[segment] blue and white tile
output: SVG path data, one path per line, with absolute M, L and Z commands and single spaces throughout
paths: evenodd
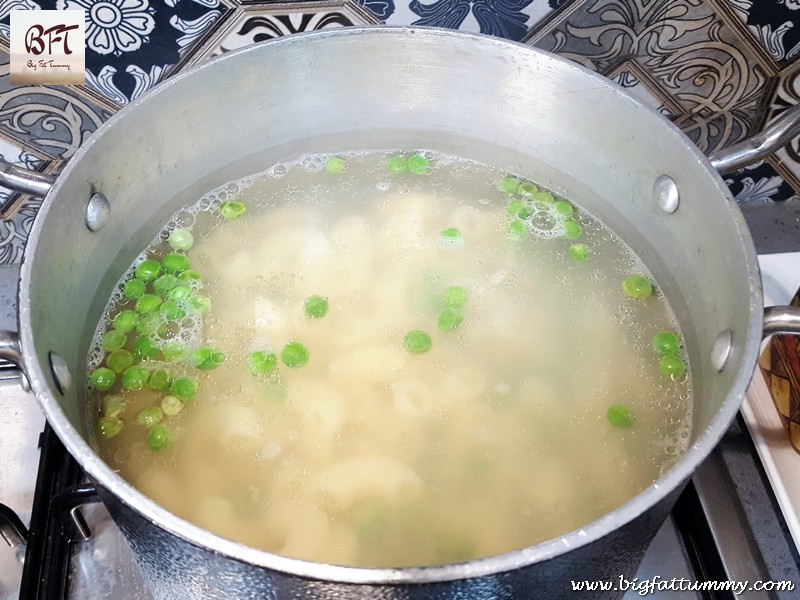
M 0 265 L 16 264 L 21 262 L 25 244 L 35 217 L 41 205 L 41 200 L 30 196 L 13 192 L 0 187 L 0 247 Z M 43 156 L 34 149 L 22 145 L 15 141 L 0 136 L 0 158 L 21 167 L 38 171 L 50 171 L 53 165 Z
M 3 0 L 0 4 L 0 35 L 10 39 L 9 19 L 11 11 L 16 10 L 35 10 L 41 8 L 34 0 Z
M 794 190 L 776 170 L 770 161 L 762 161 L 733 174 L 725 175 L 724 180 L 739 205 L 751 205 L 766 204 L 772 202 L 795 201 L 800 199 L 798 192 Z
M 430 1 L 411 0 L 397 4 L 394 11 L 385 23 L 392 25 L 415 25 L 439 27 L 482 33 L 516 41 L 521 40 L 529 31 L 556 8 L 567 2 L 555 0 L 438 0 Z
M 737 17 L 719 8 L 717 0 L 586 0 L 566 5 L 542 26 L 525 38 L 525 42 L 575 61 L 606 76 L 624 61 L 635 61 L 651 79 L 659 84 L 682 110 L 681 127 L 705 153 L 745 138 L 758 115 L 771 64 L 756 42 L 748 37 Z
M 794 105 L 800 104 L 800 61 L 796 61 L 788 68 L 782 71 L 780 79 L 770 103 L 768 115 L 770 119 L 777 117 Z M 800 134 L 787 145 L 776 153 L 772 160 L 781 174 L 794 189 L 796 194 L 800 196 Z
M 17 139 L 35 147 L 45 154 L 55 158 L 69 158 L 110 115 L 108 111 L 73 93 L 65 87 L 51 86 L 21 86 L 3 89 L 2 84 L 8 80 L 4 77 L 0 82 L 0 129 L 7 137 Z
M 17 166 L 31 170 L 39 170 L 46 163 L 46 159 L 23 147 L 17 142 L 0 137 L 0 159 Z M 0 216 L 6 217 L 13 212 L 13 205 L 16 204 L 20 195 L 0 186 Z
M 676 118 L 684 114 L 682 107 L 662 88 L 658 81 L 654 80 L 636 61 L 631 60 L 623 62 L 606 75 L 610 80 L 626 90 L 666 117 L 672 119 Z
M 200 38 L 228 8 L 215 0 L 10 0 L 30 4 L 42 9 L 85 9 L 86 35 L 86 83 L 119 106 L 126 104 L 156 84 L 169 74 Z M 7 17 L 0 24 L 7 26 Z
M 9 51 L 7 39 L 0 37 L 0 136 L 33 148 L 50 159 L 65 159 L 71 157 L 77 149 L 88 137 L 95 130 L 119 108 L 100 94 L 84 86 L 27 85 L 21 86 L 11 86 L 9 80 Z
M 25 246 L 36 216 L 41 205 L 41 199 L 29 199 L 16 210 L 10 218 L 4 217 L 0 224 L 0 265 L 21 264 Z
M 781 64 L 792 62 L 800 57 L 800 0 L 729 0 L 732 8 L 745 24 L 752 34 L 774 60 Z
M 393 15 L 396 9 L 396 4 L 395 0 L 356 0 L 358 4 L 369 10 L 381 23 L 386 23 L 389 18 Z
M 264 2 L 250 2 L 237 8 L 222 19 L 215 27 L 214 33 L 208 37 L 192 51 L 186 64 L 196 64 L 206 59 L 244 46 L 295 33 L 357 25 L 373 25 L 382 22 L 372 11 L 381 7 L 351 0 L 333 0 L 328 2 L 310 1 L 302 1 L 286 3 Z

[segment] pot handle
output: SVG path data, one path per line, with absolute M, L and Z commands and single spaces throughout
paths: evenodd
M 37 197 L 44 197 L 49 191 L 55 180 L 55 176 L 41 173 L 13 165 L 4 160 L 0 159 L 0 186 L 15 192 L 18 192 Z
M 9 507 L 0 503 L 0 535 L 6 542 L 9 546 L 13 548 L 25 545 L 28 541 L 29 533 L 24 524 L 15 512 Z
M 763 338 L 778 334 L 791 334 L 800 335 L 800 307 L 794 306 L 773 306 L 764 308 Z
M 18 332 L 7 330 L 0 330 L 0 358 L 13 363 L 19 370 L 24 372 L 23 361 L 21 352 Z
M 800 135 L 800 103 L 787 110 L 775 119 L 758 134 L 728 147 L 713 153 L 708 157 L 712 167 L 722 174 L 736 170 L 759 161 L 773 153 L 791 141 L 795 136 Z

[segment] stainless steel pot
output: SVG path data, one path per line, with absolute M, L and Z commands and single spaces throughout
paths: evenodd
M 19 363 L 56 433 L 98 486 L 102 498 L 129 541 L 158 598 L 499 598 L 572 596 L 569 579 L 612 580 L 631 575 L 686 480 L 717 443 L 739 407 L 755 367 L 763 332 L 800 331 L 800 311 L 788 308 L 764 310 L 755 251 L 741 213 L 711 163 L 668 121 L 601 77 L 561 59 L 518 44 L 457 32 L 401 28 L 350 29 L 286 37 L 233 52 L 170 80 L 109 119 L 76 154 L 56 181 L 27 180 L 24 173 L 7 167 L 3 175 L 47 195 L 30 235 L 22 268 L 19 295 L 19 343 L 6 333 L 0 353 Z M 171 515 L 127 484 L 92 451 L 85 407 L 86 355 L 91 334 L 118 277 L 176 209 L 215 185 L 263 168 L 288 154 L 370 148 L 434 148 L 528 175 L 590 211 L 618 232 L 648 265 L 671 302 L 683 330 L 695 383 L 694 429 L 690 450 L 669 472 L 627 504 L 578 530 L 529 548 L 481 560 L 430 568 L 382 569 L 346 568 L 285 558 L 227 541 Z M 790 136 L 791 128 L 784 120 L 771 131 Z M 751 157 L 769 146 L 769 140 L 743 152 Z M 724 167 L 741 149 L 715 159 Z

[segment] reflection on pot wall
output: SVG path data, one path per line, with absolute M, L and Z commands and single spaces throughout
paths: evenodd
M 4 0 L 0 5 L 0 156 L 16 164 L 45 172 L 57 172 L 83 142 L 104 120 L 164 78 L 217 54 L 255 42 L 303 31 L 364 24 L 425 25 L 480 32 L 530 44 L 559 54 L 606 75 L 673 119 L 706 152 L 728 145 L 760 129 L 771 118 L 800 100 L 800 0 L 387 0 L 275 1 L 225 0 Z M 86 9 L 86 84 L 82 86 L 10 86 L 8 79 L 9 11 L 24 9 Z M 800 201 L 800 138 L 786 149 L 753 167 L 726 179 L 739 203 Z M 0 190 L 0 264 L 19 263 L 26 236 L 41 201 Z M 104 19 L 99 20 L 97 6 L 102 2 Z

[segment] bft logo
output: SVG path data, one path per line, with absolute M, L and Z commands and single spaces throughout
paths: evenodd
M 11 12 L 10 27 L 10 51 L 11 57 L 10 81 L 12 85 L 27 84 L 83 84 L 85 80 L 85 33 L 84 10 L 16 10 Z
M 69 46 L 69 32 L 78 29 L 79 25 L 67 25 L 62 23 L 45 30 L 43 26 L 37 24 L 30 27 L 25 34 L 25 45 L 26 51 L 38 56 L 45 52 L 51 56 L 54 52 L 53 47 L 56 43 L 56 49 L 60 49 L 64 55 L 69 55 L 73 53 Z

